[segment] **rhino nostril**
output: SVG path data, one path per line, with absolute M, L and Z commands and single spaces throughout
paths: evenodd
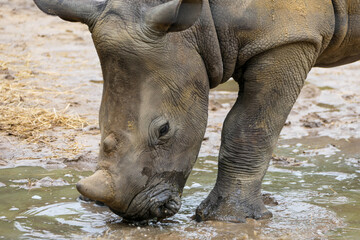
M 172 211 L 176 211 L 180 209 L 181 204 L 182 203 L 178 201 L 171 199 L 173 200 L 171 200 L 167 203 L 165 205 L 166 208 L 172 210 Z
M 169 196 L 167 200 L 162 199 L 162 201 L 157 201 L 160 199 L 154 198 L 150 199 L 150 201 L 155 203 L 151 211 L 153 216 L 155 216 L 159 218 L 164 218 L 172 216 L 178 212 L 180 208 L 181 204 L 181 199 L 177 197 L 173 197 Z
M 113 133 L 111 134 L 104 139 L 103 144 L 103 148 L 106 153 L 109 153 L 116 149 L 117 141 L 114 134 Z

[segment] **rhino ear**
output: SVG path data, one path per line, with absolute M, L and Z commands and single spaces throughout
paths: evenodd
M 162 33 L 182 31 L 191 27 L 196 21 L 200 15 L 202 10 L 202 0 L 172 0 L 172 1 L 159 5 L 150 9 L 145 16 L 145 24 L 147 28 L 153 31 L 158 33 Z
M 80 22 L 88 24 L 91 23 L 94 18 L 100 13 L 103 8 L 105 4 L 106 0 L 34 0 L 35 4 L 44 12 L 50 15 L 55 15 L 65 20 L 75 22 Z

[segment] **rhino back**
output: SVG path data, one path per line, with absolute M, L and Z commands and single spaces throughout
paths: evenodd
M 359 54 L 353 52 L 354 48 L 352 45 L 356 45 L 356 52 L 360 52 L 359 19 L 360 0 L 336 0 L 332 1 L 322 0 L 279 0 L 275 1 L 249 0 L 210 0 L 210 4 L 220 44 L 224 67 L 224 79 L 231 76 L 241 75 L 244 66 L 249 59 L 257 55 L 277 47 L 298 42 L 306 42 L 311 43 L 317 48 L 317 65 L 329 64 L 325 59 L 337 59 L 343 64 L 344 59 L 351 60 L 354 58 L 359 59 Z M 344 32 L 343 27 L 339 21 L 340 10 L 344 14 L 351 13 L 349 17 L 348 30 Z M 334 3 L 341 2 L 337 5 Z
M 319 58 L 316 65 L 322 67 L 331 67 L 345 64 L 350 63 L 356 61 L 360 59 L 360 0 L 333 0 L 334 12 L 336 25 L 334 32 L 333 37 L 328 47 L 324 52 Z

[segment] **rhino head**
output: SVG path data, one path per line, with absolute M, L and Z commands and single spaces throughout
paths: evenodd
M 46 13 L 58 16 L 65 20 L 81 22 L 88 25 L 100 60 L 104 79 L 103 93 L 99 118 L 101 133 L 101 143 L 97 171 L 91 176 L 80 181 L 77 185 L 78 191 L 86 197 L 103 202 L 115 213 L 128 220 L 144 220 L 154 218 L 164 218 L 174 215 L 182 204 L 180 199 L 184 185 L 196 160 L 206 128 L 207 120 L 208 94 L 210 87 L 214 87 L 220 82 L 222 75 L 222 65 L 210 66 L 209 59 L 221 57 L 219 48 L 213 47 L 211 53 L 207 53 L 199 43 L 204 40 L 198 34 L 200 28 L 216 39 L 215 27 L 207 21 L 206 26 L 201 26 L 200 15 L 207 15 L 201 0 L 147 1 L 110 0 L 106 1 L 92 0 L 34 0 L 38 7 Z

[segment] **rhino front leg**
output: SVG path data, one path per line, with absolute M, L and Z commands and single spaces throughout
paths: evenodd
M 195 217 L 197 221 L 214 220 L 237 222 L 245 222 L 246 218 L 262 219 L 272 217 L 271 212 L 266 209 L 262 200 L 261 191 L 261 182 L 267 170 L 271 156 L 281 130 L 292 107 L 316 58 L 316 49 L 312 44 L 297 43 L 276 48 L 251 59 L 246 65 L 246 70 L 239 81 L 240 87 L 238 99 L 225 120 L 222 135 L 222 142 L 219 155 L 218 175 L 215 186 L 207 198 L 197 208 Z

